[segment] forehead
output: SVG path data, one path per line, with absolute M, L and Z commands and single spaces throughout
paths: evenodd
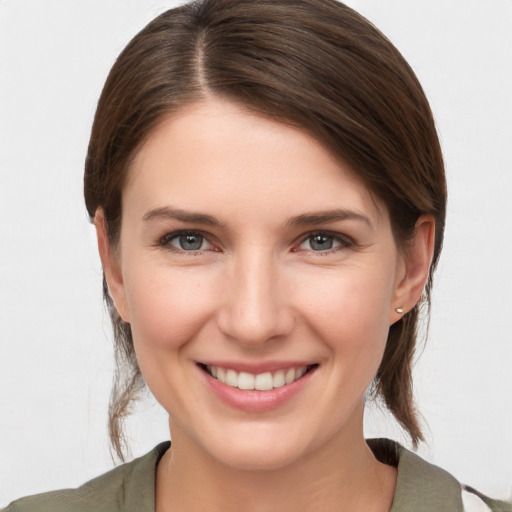
M 316 139 L 295 127 L 271 120 L 248 109 L 230 102 L 218 100 L 208 100 L 185 108 L 162 121 L 149 137 L 134 159 L 123 195 L 123 204 L 127 207 L 135 207 L 139 210 L 165 206 L 180 208 L 208 209 L 217 208 L 219 214 L 243 213 L 261 216 L 268 213 L 275 216 L 287 216 L 300 215 L 305 210 L 322 210 L 338 208 L 352 208 L 378 219 L 385 210 L 384 205 L 374 198 L 363 182 L 350 167 L 336 158 Z

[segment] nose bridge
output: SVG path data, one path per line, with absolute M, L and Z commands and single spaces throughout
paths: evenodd
M 281 287 L 282 279 L 279 263 L 268 248 L 262 247 L 254 247 L 238 254 L 233 261 L 226 284 L 226 300 L 220 318 L 220 328 L 227 335 L 241 343 L 249 345 L 258 345 L 274 338 L 288 334 L 292 327 L 292 315 L 286 304 Z

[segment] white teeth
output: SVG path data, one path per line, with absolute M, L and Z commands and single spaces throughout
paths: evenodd
M 300 367 L 302 368 L 297 368 L 295 372 L 295 380 L 299 379 L 301 377 L 305 374 L 306 370 L 306 367 Z
M 295 369 L 293 368 L 291 368 L 286 372 L 285 377 L 285 383 L 288 384 L 292 383 L 295 379 Z
M 256 375 L 246 372 L 239 373 L 232 369 L 228 369 L 220 367 L 211 366 L 207 365 L 206 369 L 213 377 L 229 386 L 245 390 L 253 390 L 266 391 L 274 388 L 278 388 L 291 383 L 300 378 L 307 372 L 308 366 L 278 370 L 274 373 L 270 372 L 266 372 Z
M 273 386 L 274 388 L 281 387 L 286 384 L 285 383 L 285 375 L 284 370 L 279 370 L 274 374 L 273 379 Z
M 228 369 L 226 373 L 226 384 L 232 387 L 237 387 L 238 383 L 238 373 L 231 369 Z
M 240 372 L 238 376 L 238 386 L 236 386 L 240 389 L 248 390 L 252 390 L 254 389 L 255 381 L 255 376 L 251 374 L 244 372 Z
M 269 390 L 273 389 L 273 381 L 272 374 L 269 372 L 268 372 L 256 375 L 254 389 L 262 391 Z

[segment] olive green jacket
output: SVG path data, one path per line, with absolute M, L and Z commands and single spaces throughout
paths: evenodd
M 155 472 L 158 462 L 170 445 L 167 441 L 159 445 L 146 455 L 114 469 L 109 472 L 90 481 L 76 489 L 69 489 L 49 492 L 19 499 L 7 506 L 2 512 L 155 512 Z M 377 458 L 383 462 L 398 466 L 398 479 L 391 512 L 471 512 L 463 508 L 461 485 L 449 473 L 429 463 L 396 443 L 381 439 L 367 441 Z M 482 497 L 491 512 L 512 512 L 512 505 Z

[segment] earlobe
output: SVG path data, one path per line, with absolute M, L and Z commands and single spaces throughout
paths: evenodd
M 103 210 L 100 207 L 96 212 L 94 218 L 94 225 L 96 230 L 98 249 L 109 291 L 118 313 L 125 322 L 129 322 L 129 318 L 124 285 L 119 257 L 112 248 L 108 235 L 108 229 Z
M 435 219 L 430 215 L 421 215 L 416 223 L 415 233 L 412 239 L 408 242 L 404 255 L 404 272 L 400 277 L 396 287 L 393 302 L 391 316 L 391 323 L 395 322 L 414 307 L 421 298 L 428 276 L 433 256 L 435 241 Z

